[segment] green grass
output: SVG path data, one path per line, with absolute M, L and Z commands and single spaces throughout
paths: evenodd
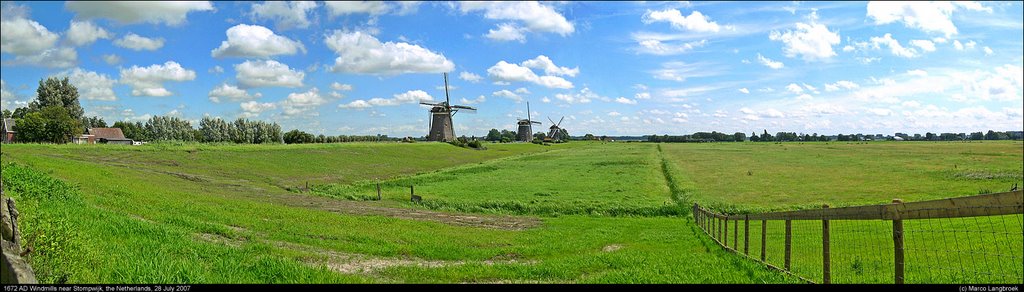
M 4 188 L 16 199 L 23 214 L 25 245 L 35 248 L 28 258 L 44 283 L 364 283 L 492 283 L 794 283 L 795 279 L 723 250 L 694 225 L 688 214 L 693 201 L 727 212 L 741 212 L 882 203 L 897 197 L 910 201 L 977 194 L 985 190 L 1000 190 L 1021 181 L 1022 143 L 765 143 L 660 144 L 576 142 L 551 146 L 527 144 L 488 144 L 488 150 L 478 151 L 441 144 L 221 145 L 165 144 L 136 147 L 63 145 L 4 145 L 2 149 Z M 1021 216 L 1004 216 L 955 221 L 907 221 L 908 282 L 1002 282 L 1003 275 L 1020 274 Z M 833 221 L 833 279 L 838 283 L 890 283 L 891 225 L 882 221 Z M 793 271 L 810 279 L 820 279 L 820 221 L 795 222 Z M 442 216 L 490 217 L 539 221 L 540 225 L 517 231 L 416 219 L 426 209 L 439 210 Z M 770 222 L 768 261 L 781 266 L 781 222 Z M 941 269 L 933 268 L 964 259 L 977 260 L 976 267 Z M 408 184 L 425 199 L 420 204 L 409 203 Z M 376 201 L 375 182 L 383 186 L 383 201 Z M 760 224 L 752 224 L 751 237 L 760 237 Z M 958 230 L 988 230 L 1002 233 L 962 233 Z M 760 250 L 759 240 L 751 243 L 752 255 Z M 309 180 L 313 192 L 300 190 Z M 1002 275 L 984 275 L 993 269 Z
M 987 141 L 974 143 L 952 142 L 883 142 L 861 143 L 832 142 L 794 143 L 709 143 L 663 144 L 664 152 L 684 176 L 698 186 L 693 198 L 699 202 L 727 212 L 742 212 L 804 208 L 819 208 L 823 203 L 835 207 L 852 205 L 889 203 L 896 197 L 908 202 L 1007 191 L 1016 183 L 1024 185 L 1024 143 L 1017 141 Z
M 19 200 L 26 245 L 36 249 L 28 256 L 43 283 L 282 283 L 451 282 L 663 283 L 790 283 L 795 280 L 717 249 L 682 217 L 622 218 L 570 216 L 543 218 L 541 226 L 519 231 L 489 229 L 373 215 L 345 215 L 319 209 L 279 205 L 268 198 L 280 197 L 300 199 L 304 196 L 275 187 L 212 175 L 221 166 L 199 165 L 172 169 L 151 167 L 144 162 L 175 157 L 188 150 L 153 151 L 145 160 L 130 155 L 145 152 L 127 148 L 84 148 L 80 150 L 65 146 L 4 147 L 3 177 L 8 194 Z M 119 165 L 93 159 L 92 153 L 124 159 Z M 333 270 L 351 265 L 371 270 L 340 273 Z M 241 160 L 266 159 L 265 154 L 236 156 Z M 201 151 L 228 152 L 236 150 L 213 147 Z M 373 206 L 389 206 L 386 201 Z M 51 155 L 48 148 L 62 155 Z
M 669 185 L 675 188 L 671 191 L 682 192 L 675 182 L 666 183 L 667 165 L 664 165 L 656 144 L 591 144 L 586 147 L 562 150 L 485 162 L 437 172 L 400 178 L 381 182 L 382 200 L 406 203 L 410 198 L 410 186 L 414 186 L 415 193 L 423 197 L 422 206 L 432 209 L 466 212 L 482 212 L 516 214 L 555 215 L 570 214 L 659 216 L 688 214 L 688 203 L 679 203 L 682 199 L 673 200 Z M 316 193 L 327 196 L 357 200 L 376 200 L 376 181 L 350 185 L 342 184 L 326 185 L 315 189 Z

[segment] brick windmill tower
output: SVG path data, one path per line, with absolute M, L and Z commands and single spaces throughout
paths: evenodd
M 532 124 L 536 124 L 540 125 L 542 123 L 535 121 L 533 121 L 530 115 L 529 103 L 527 101 L 528 112 L 527 110 L 528 118 L 526 119 L 518 119 L 517 122 L 518 127 L 517 136 L 517 141 L 523 141 L 528 142 L 533 140 Z
M 436 103 L 420 102 L 420 104 L 431 106 L 429 112 L 430 116 L 429 120 L 429 132 L 427 138 L 428 141 L 436 141 L 449 142 L 455 140 L 452 118 L 459 110 L 464 110 L 471 113 L 476 111 L 476 108 L 459 105 L 450 105 L 450 101 L 447 78 L 447 73 L 444 73 L 445 92 L 446 102 Z

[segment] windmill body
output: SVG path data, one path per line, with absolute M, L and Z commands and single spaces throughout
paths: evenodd
M 518 119 L 517 122 L 518 127 L 517 136 L 517 140 L 527 142 L 532 141 L 533 139 L 532 124 L 542 124 L 536 121 L 532 121 L 530 117 L 529 103 L 527 102 L 528 111 L 527 109 L 528 119 Z
M 447 142 L 454 141 L 455 137 L 452 119 L 455 114 L 461 110 L 472 113 L 476 111 L 476 108 L 459 105 L 450 105 L 450 98 L 448 93 L 447 74 L 445 72 L 444 77 L 446 101 L 438 103 L 421 102 L 419 104 L 431 106 L 430 111 L 430 122 L 429 131 L 427 137 L 427 141 L 436 141 Z
M 561 126 L 560 128 L 560 123 L 564 120 L 564 116 L 556 123 L 549 118 L 553 125 L 548 129 L 550 130 L 545 140 L 548 141 L 565 140 L 568 138 L 563 136 L 563 132 Z

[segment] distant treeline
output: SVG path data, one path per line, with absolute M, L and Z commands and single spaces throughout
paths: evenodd
M 714 132 L 699 132 L 689 135 L 674 136 L 666 135 L 653 135 L 647 136 L 647 141 L 650 142 L 735 142 L 741 142 L 746 139 L 746 135 L 743 133 L 737 132 L 733 134 L 726 134 L 713 131 Z
M 999 132 L 990 130 L 986 133 L 981 132 L 965 133 L 946 133 L 936 134 L 929 132 L 923 135 L 898 133 L 888 136 L 877 134 L 873 135 L 857 134 L 839 134 L 834 136 L 813 134 L 798 134 L 794 132 L 778 132 L 774 135 L 770 134 L 766 130 L 761 134 L 751 133 L 749 141 L 754 142 L 782 142 L 805 141 L 860 141 L 883 140 L 925 141 L 953 141 L 976 140 L 1018 140 L 1024 138 L 1024 131 L 1013 131 Z M 648 135 L 646 141 L 651 142 L 740 142 L 747 140 L 745 133 L 726 134 L 712 131 L 714 132 L 699 132 L 689 135 Z
M 224 142 L 247 144 L 282 143 L 283 139 L 281 127 L 275 123 L 271 123 L 260 121 L 252 121 L 240 118 L 232 122 L 227 122 L 221 119 L 205 117 L 201 120 L 199 129 L 194 129 L 189 121 L 177 117 L 167 116 L 154 116 L 145 123 L 121 121 L 115 122 L 112 127 L 121 129 L 126 138 L 139 141 L 174 141 L 211 143 Z
M 318 135 L 315 135 L 295 129 L 285 133 L 283 137 L 283 143 L 289 144 L 329 143 L 354 142 L 371 142 L 394 141 L 402 141 L 402 138 L 392 138 L 385 135 L 364 135 L 360 136 L 352 135 L 326 136 L 322 134 Z

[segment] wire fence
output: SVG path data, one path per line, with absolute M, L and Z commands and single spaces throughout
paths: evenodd
M 724 248 L 812 283 L 970 283 L 1023 284 L 1024 275 L 1024 192 L 1009 192 L 929 201 L 906 203 L 896 200 L 891 204 L 822 209 L 735 215 L 719 214 L 695 204 L 693 213 L 696 225 Z

